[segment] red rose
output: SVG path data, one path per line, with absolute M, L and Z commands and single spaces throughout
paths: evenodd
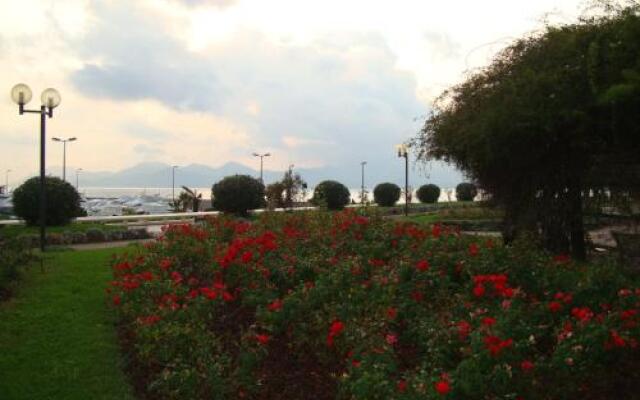
M 450 383 L 448 381 L 442 380 L 435 383 L 435 390 L 441 395 L 445 395 L 449 393 L 451 389 L 450 387 Z

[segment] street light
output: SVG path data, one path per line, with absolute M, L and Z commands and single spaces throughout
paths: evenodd
M 57 137 L 53 137 L 51 141 L 59 142 L 63 143 L 63 172 L 62 176 L 64 181 L 66 182 L 66 146 L 67 142 L 72 142 L 78 140 L 76 139 L 78 138 L 74 137 L 63 139 Z
M 6 179 L 5 189 L 8 195 L 9 191 L 9 173 L 13 171 L 11 169 L 7 169 L 6 172 Z
M 361 164 L 361 176 L 362 180 L 361 185 L 361 204 L 364 204 L 365 202 L 365 189 L 364 172 L 365 166 L 367 163 L 366 161 L 362 161 Z
M 405 205 L 404 210 L 405 216 L 408 216 L 409 199 L 408 184 L 408 146 L 404 144 L 396 145 L 397 153 L 399 158 L 405 157 Z
M 271 154 L 269 153 L 260 154 L 258 153 L 253 153 L 253 156 L 258 157 L 260 157 L 260 180 L 263 184 L 264 183 L 263 178 L 263 158 L 271 156 Z
M 83 172 L 83 169 L 82 168 L 78 168 L 77 170 L 76 168 L 76 191 L 80 190 L 79 189 L 79 175 L 82 170 Z
M 175 170 L 180 167 L 176 165 L 173 165 L 172 168 L 172 201 L 175 207 Z
M 40 110 L 28 110 L 23 107 L 32 99 L 32 90 L 26 85 L 21 83 L 14 86 L 11 91 L 11 98 L 19 107 L 19 114 L 30 113 L 35 113 L 40 114 L 40 202 L 39 206 L 40 246 L 41 251 L 44 252 L 46 245 L 45 241 L 46 211 L 45 173 L 46 127 L 46 116 L 52 118 L 54 109 L 61 103 L 61 97 L 57 89 L 49 88 L 43 91 L 41 95 L 41 105 Z

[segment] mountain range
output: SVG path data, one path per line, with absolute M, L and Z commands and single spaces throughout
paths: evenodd
M 107 172 L 81 171 L 79 177 L 80 185 L 84 187 L 120 187 L 155 188 L 172 186 L 172 165 L 159 162 L 145 162 L 116 172 Z M 175 174 L 175 186 L 200 187 L 209 187 L 226 176 L 237 174 L 242 174 L 259 177 L 259 171 L 239 163 L 229 162 L 219 167 L 215 167 L 199 164 L 191 164 L 177 168 Z M 330 179 L 339 181 L 351 188 L 361 187 L 361 167 L 359 163 L 354 166 L 344 167 L 294 168 L 294 172 L 300 174 L 311 188 L 321 181 Z M 461 175 L 452 168 L 442 164 L 432 165 L 428 173 L 418 165 L 410 169 L 410 186 L 417 187 L 426 183 L 434 183 L 442 187 L 453 187 L 462 181 Z M 392 166 L 376 165 L 370 162 L 365 169 L 365 186 L 371 188 L 382 182 L 392 182 L 404 186 L 404 170 L 402 162 Z M 283 178 L 284 171 L 264 170 L 263 174 L 265 185 Z M 67 166 L 67 180 L 75 184 L 75 168 Z M 56 176 L 60 175 L 61 167 L 53 166 L 47 169 L 48 173 Z

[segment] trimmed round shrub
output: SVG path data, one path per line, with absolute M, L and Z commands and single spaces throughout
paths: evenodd
M 262 182 L 248 175 L 235 175 L 226 177 L 212 186 L 212 205 L 215 210 L 221 211 L 227 213 L 231 213 L 242 216 L 246 216 L 249 210 L 260 208 L 265 206 L 265 188 Z
M 427 184 L 420 187 L 417 192 L 417 197 L 421 203 L 437 203 L 441 192 L 440 187 L 434 184 Z
M 331 180 L 327 180 L 319 183 L 315 188 L 313 198 L 311 199 L 311 203 L 317 206 L 324 207 L 331 210 L 339 210 L 344 208 L 350 201 L 350 192 L 346 186 L 339 182 Z
M 385 207 L 390 207 L 394 205 L 399 199 L 401 194 L 401 190 L 399 186 L 393 183 L 387 183 L 389 182 L 379 184 L 375 187 L 373 192 L 374 196 L 374 201 L 379 205 Z
M 471 183 L 465 183 L 461 183 L 456 186 L 456 197 L 458 201 L 473 201 L 477 194 L 477 189 L 475 185 Z
M 86 212 L 81 208 L 80 203 L 81 199 L 75 188 L 70 184 L 56 177 L 45 177 L 45 184 L 46 216 L 46 224 L 52 226 L 66 225 L 75 217 L 86 215 Z M 35 225 L 39 223 L 40 197 L 40 177 L 34 177 L 29 179 L 25 182 L 13 192 L 13 200 L 14 212 L 29 225 Z

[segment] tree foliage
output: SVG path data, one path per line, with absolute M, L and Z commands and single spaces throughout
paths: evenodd
M 635 191 L 640 183 L 640 125 L 636 122 L 640 103 L 640 21 L 638 6 L 634 6 L 598 17 L 585 18 L 576 24 L 547 28 L 544 32 L 518 40 L 499 54 L 490 65 L 442 94 L 436 102 L 432 113 L 414 142 L 418 145 L 421 160 L 440 159 L 454 163 L 506 210 L 505 239 L 508 243 L 522 229 L 541 232 L 544 244 L 553 251 L 572 251 L 577 258 L 585 257 L 584 229 L 582 219 L 584 197 L 592 190 Z
M 441 191 L 440 187 L 434 184 L 421 185 L 417 192 L 417 196 L 421 203 L 437 203 L 440 196 Z
M 373 192 L 374 196 L 374 201 L 379 205 L 385 207 L 390 207 L 394 205 L 400 199 L 401 190 L 399 186 L 393 183 L 386 182 L 376 185 Z
M 76 190 L 71 184 L 56 177 L 46 176 L 45 180 L 46 224 L 50 226 L 67 225 L 73 218 L 86 215 L 80 204 L 80 196 Z M 40 177 L 34 177 L 29 179 L 25 182 L 13 192 L 13 198 L 14 212 L 29 225 L 35 225 L 39 223 L 40 199 Z
M 214 209 L 225 212 L 240 215 L 246 215 L 249 210 L 260 208 L 265 205 L 264 192 L 264 186 L 259 180 L 247 175 L 235 175 L 226 177 L 212 186 L 212 205 Z
M 295 202 L 303 202 L 306 196 L 307 184 L 298 173 L 294 173 L 291 166 L 285 173 L 282 179 L 267 186 L 266 190 L 267 204 L 269 208 L 292 208 Z
M 315 204 L 316 206 L 325 207 L 330 210 L 339 210 L 344 208 L 350 201 L 350 192 L 346 186 L 339 182 L 331 180 L 327 180 L 319 183 L 315 188 L 313 197 L 311 200 L 312 204 Z
M 459 201 L 473 201 L 476 196 L 477 196 L 478 192 L 476 186 L 472 183 L 467 182 L 463 182 L 456 186 L 456 199 Z

